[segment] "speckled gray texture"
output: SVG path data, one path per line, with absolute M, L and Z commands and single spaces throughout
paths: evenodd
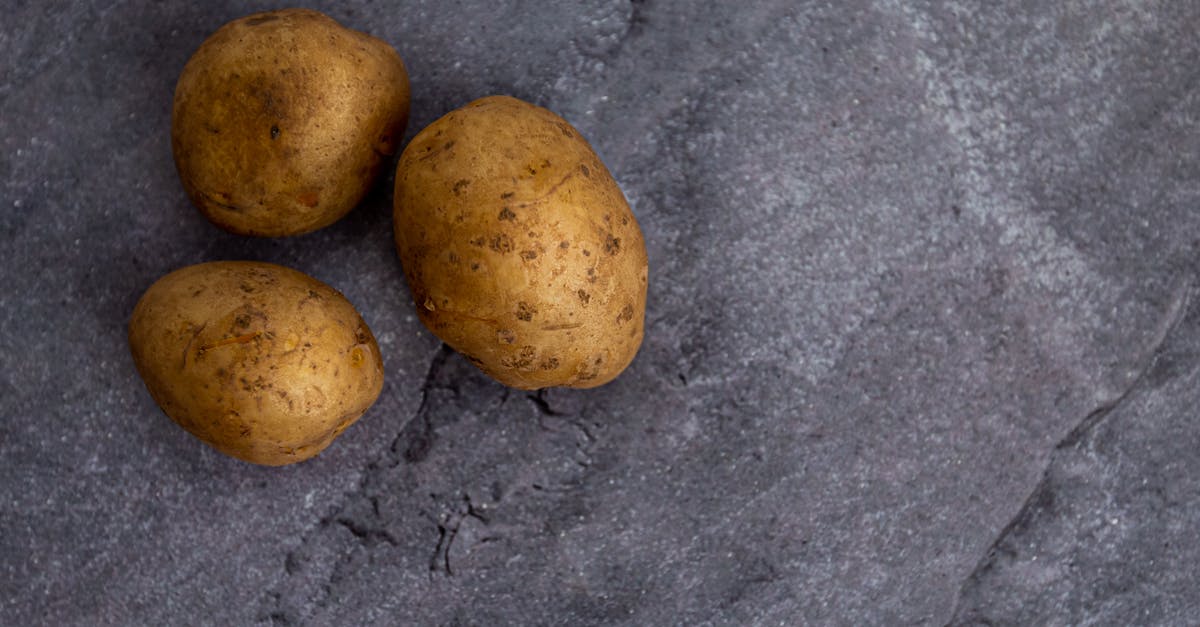
M 532 394 L 503 388 L 442 347 L 416 321 L 390 237 L 389 180 L 345 220 L 316 234 L 287 240 L 250 240 L 219 232 L 189 206 L 170 160 L 169 111 L 175 78 L 193 49 L 223 22 L 272 5 L 256 3 L 9 2 L 0 39 L 0 545 L 0 624 L 757 624 L 1194 623 L 1200 612 L 1200 414 L 1200 82 L 1200 4 L 1164 1 L 970 2 L 429 2 L 317 4 L 338 20 L 392 42 L 408 64 L 414 93 L 409 134 L 472 98 L 503 92 L 555 109 L 587 135 L 622 185 L 646 234 L 651 266 L 646 342 L 630 370 L 603 389 Z M 256 468 L 209 451 L 160 414 L 137 377 L 125 346 L 125 324 L 136 298 L 159 276 L 182 265 L 214 259 L 261 259 L 293 266 L 335 286 L 360 308 L 384 348 L 388 380 L 378 404 L 318 459 L 284 469 Z

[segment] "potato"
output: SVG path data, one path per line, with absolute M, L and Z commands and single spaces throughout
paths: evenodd
M 496 96 L 478 100 L 450 113 L 421 131 L 403 152 L 395 175 L 394 238 L 420 319 L 436 335 L 501 383 L 525 390 L 551 386 L 594 387 L 612 380 L 632 361 L 642 341 L 648 265 L 642 233 L 620 189 L 591 147 L 571 125 L 550 111 L 513 98 Z
M 187 63 L 176 86 L 172 124 L 173 151 L 179 175 L 191 200 L 212 223 L 236 234 L 263 236 L 290 236 L 315 230 L 335 222 L 357 205 L 369 190 L 388 156 L 395 153 L 403 136 L 409 109 L 409 84 L 404 64 L 394 49 L 381 40 L 344 27 L 323 14 L 311 10 L 289 9 L 251 15 L 226 24 L 205 41 Z
M 336 290 L 300 272 L 277 265 L 257 262 L 212 262 L 186 267 L 162 277 L 145 292 L 133 311 L 129 327 L 129 341 L 134 362 L 152 397 L 169 417 L 198 438 L 227 455 L 258 464 L 281 465 L 307 460 L 325 448 L 371 406 L 382 390 L 383 367 L 376 339 L 353 306 Z

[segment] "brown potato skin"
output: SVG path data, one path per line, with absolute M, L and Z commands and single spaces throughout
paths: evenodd
M 129 326 L 129 342 L 133 360 L 152 397 L 170 418 L 201 440 L 227 455 L 256 464 L 278 466 L 302 461 L 317 455 L 372 405 L 383 387 L 383 366 L 376 340 L 354 307 L 338 291 L 298 271 L 266 262 L 209 262 L 182 268 L 162 277 L 147 290 L 134 309 Z
M 288 9 L 251 15 L 226 24 L 205 41 L 187 63 L 176 85 L 172 121 L 172 146 L 179 175 L 192 202 L 217 226 L 237 234 L 269 237 L 296 235 L 319 229 L 340 219 L 364 198 L 389 156 L 395 153 L 403 137 L 409 110 L 409 84 L 404 64 L 394 49 L 383 41 L 344 27 L 318 11 Z
M 642 341 L 647 284 L 647 257 L 642 233 L 619 187 L 586 140 L 569 123 L 546 109 L 509 97 L 495 96 L 478 100 L 444 116 L 419 133 L 401 155 L 395 179 L 394 237 L 419 317 L 432 332 L 501 383 L 526 390 L 554 386 L 589 388 L 610 382 L 632 361 Z

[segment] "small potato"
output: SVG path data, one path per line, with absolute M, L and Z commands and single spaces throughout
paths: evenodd
M 134 362 L 150 393 L 163 411 L 183 428 L 223 453 L 257 464 L 284 465 L 308 459 L 325 448 L 373 404 L 383 387 L 383 366 L 375 338 L 354 307 L 338 291 L 296 270 L 261 262 L 213 262 L 186 267 L 162 277 L 147 290 L 134 309 L 129 326 L 129 341 Z
M 632 361 L 642 341 L 648 265 L 642 233 L 619 187 L 591 147 L 573 127 L 553 112 L 513 98 L 496 96 L 478 100 L 439 119 L 419 133 L 401 155 L 395 179 L 394 234 L 396 244 L 420 319 L 432 332 L 498 381 L 515 388 L 533 389 L 551 386 L 594 387 L 612 380 Z
M 188 195 L 205 216 L 216 225 L 237 234 L 274 237 L 300 234 L 327 226 L 344 216 L 365 197 L 388 156 L 394 154 L 403 136 L 409 109 L 409 86 L 405 67 L 395 50 L 381 40 L 344 27 L 321 13 L 300 8 L 254 14 L 226 24 L 205 41 L 186 64 L 176 87 L 172 123 L 172 142 L 177 168 Z

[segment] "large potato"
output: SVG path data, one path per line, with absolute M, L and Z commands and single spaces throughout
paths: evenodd
M 231 456 L 257 464 L 280 465 L 301 461 L 319 453 L 367 410 L 382 390 L 383 372 L 379 350 L 372 333 L 352 305 L 336 290 L 300 272 L 264 262 L 213 262 L 186 267 L 166 275 L 151 286 L 136 305 L 129 326 L 129 341 L 134 362 L 153 398 L 170 418 L 201 440 Z
M 186 191 L 202 213 L 221 228 L 244 235 L 281 236 L 305 233 L 333 223 L 357 205 L 369 190 L 388 155 L 394 154 L 403 136 L 409 109 L 409 87 L 405 67 L 395 50 L 381 40 L 344 27 L 322 13 L 298 8 L 251 15 L 228 23 L 206 40 L 187 63 L 176 86 L 172 125 L 173 148 L 177 167 Z
M 499 96 L 480 99 L 439 119 L 418 134 L 400 157 L 395 180 L 394 236 L 420 319 L 432 332 L 501 383 L 526 390 L 550 386 L 595 387 L 613 379 L 631 362 L 642 340 L 647 283 L 647 258 L 642 233 L 618 185 L 589 145 L 569 123 L 547 110 L 512 98 Z

